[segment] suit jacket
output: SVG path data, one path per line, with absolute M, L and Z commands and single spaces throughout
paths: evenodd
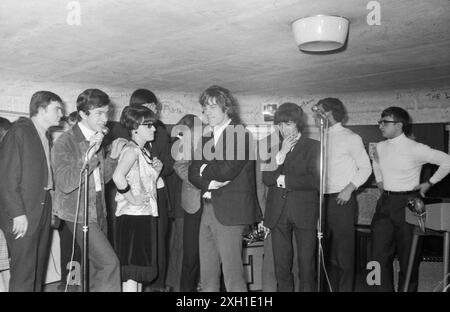
M 55 188 L 54 213 L 60 218 L 74 223 L 78 196 L 80 172 L 84 161 L 84 155 L 89 147 L 89 143 L 84 136 L 77 124 L 67 131 L 62 134 L 55 142 L 52 150 L 52 164 L 55 181 Z M 102 228 L 106 226 L 106 208 L 104 192 L 105 190 L 104 184 L 110 180 L 117 164 L 117 159 L 114 160 L 109 157 L 105 158 L 103 148 L 100 148 L 96 154 L 91 159 L 89 163 L 89 215 L 88 213 L 89 222 L 93 221 L 93 213 L 96 212 L 96 203 L 97 197 L 93 172 L 98 166 L 100 169 L 100 178 L 103 195 L 101 199 L 102 201 L 102 212 L 103 218 L 97 221 Z M 83 193 L 80 202 L 80 209 L 78 217 L 78 222 L 83 222 L 84 206 Z
M 12 228 L 12 219 L 21 215 L 26 215 L 28 220 L 28 228 L 26 236 L 33 234 L 37 229 L 43 212 L 44 204 L 48 182 L 48 168 L 46 158 L 41 139 L 31 119 L 25 118 L 21 118 L 12 125 L 1 144 L 0 153 L 0 227 L 6 232 L 11 232 Z
M 188 173 L 191 162 L 190 160 L 179 160 L 174 162 L 174 169 L 177 175 L 181 178 L 182 182 L 181 193 L 181 205 L 184 211 L 190 214 L 194 214 L 200 209 L 201 205 L 201 190 L 197 188 L 189 182 L 188 177 Z
M 319 168 L 320 158 L 320 146 L 318 141 L 301 136 L 291 152 L 288 153 L 283 164 L 278 166 L 272 171 L 267 171 L 263 172 L 263 181 L 269 188 L 266 205 L 264 221 L 265 226 L 272 228 L 277 224 L 283 210 L 287 209 L 294 222 L 297 227 L 305 229 L 315 229 L 317 224 L 319 202 L 318 193 L 320 181 L 320 172 Z M 285 184 L 286 188 L 279 188 L 277 185 L 277 179 L 281 174 L 285 174 Z
M 215 180 L 220 182 L 231 181 L 229 184 L 216 190 L 211 190 L 211 197 L 216 217 L 221 224 L 226 225 L 248 225 L 258 221 L 261 217 L 261 212 L 256 195 L 255 174 L 255 160 L 254 153 L 251 134 L 242 126 L 236 127 L 232 122 L 222 133 L 215 147 L 214 157 L 208 160 L 204 152 L 202 155 L 202 160 L 193 160 L 189 170 L 189 180 L 193 185 L 202 190 L 202 194 L 208 191 L 208 187 L 211 181 Z M 205 145 L 212 146 L 211 137 L 203 137 L 202 145 L 205 152 Z M 207 165 L 200 177 L 200 169 L 203 164 Z M 226 142 L 232 137 L 234 142 Z

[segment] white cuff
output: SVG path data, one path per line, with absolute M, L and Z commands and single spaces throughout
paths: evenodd
M 207 165 L 208 164 L 203 164 L 200 168 L 200 175 L 202 178 L 202 174 Z
M 285 154 L 280 151 L 276 154 L 275 160 L 276 158 L 276 163 L 278 166 L 284 163 L 286 156 L 286 154 Z
M 277 179 L 277 187 L 281 188 L 285 188 L 286 187 L 285 184 L 285 175 L 280 175 Z

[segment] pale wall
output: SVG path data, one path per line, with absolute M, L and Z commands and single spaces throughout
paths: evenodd
M 414 122 L 424 123 L 445 122 L 450 122 L 450 87 L 446 88 L 356 93 L 330 94 L 319 95 L 291 96 L 266 96 L 247 94 L 235 94 L 241 105 L 241 117 L 248 124 L 270 124 L 270 122 L 264 122 L 262 112 L 264 104 L 280 104 L 288 101 L 300 104 L 308 116 L 308 122 L 310 126 L 314 124 L 311 114 L 311 106 L 323 97 L 332 96 L 340 98 L 346 106 L 349 114 L 348 124 L 355 125 L 374 124 L 379 119 L 381 111 L 388 106 L 399 106 L 407 109 L 413 117 Z M 61 96 L 66 103 L 67 113 L 75 110 L 75 102 L 78 95 L 85 89 L 91 87 L 100 88 L 110 95 L 113 102 L 114 111 L 113 118 L 117 120 L 123 107 L 128 103 L 130 95 L 134 89 L 113 89 L 108 87 L 79 84 L 63 84 L 41 83 L 18 81 L 1 81 L 0 86 L 0 115 L 14 120 L 18 115 L 27 115 L 29 102 L 32 94 L 38 90 L 50 90 Z M 161 90 L 153 90 L 159 98 L 163 105 L 162 120 L 168 124 L 176 123 L 184 114 L 191 113 L 201 115 L 201 109 L 198 103 L 198 93 L 178 92 L 173 92 Z

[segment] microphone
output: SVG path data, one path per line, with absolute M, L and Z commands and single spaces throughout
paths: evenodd
M 99 131 L 96 132 L 96 134 L 101 132 L 104 135 L 102 136 L 106 136 L 109 132 L 110 131 L 109 128 L 105 127 L 103 128 Z M 88 153 L 92 147 L 96 145 L 96 143 L 91 143 L 88 149 Z
M 105 137 L 110 131 L 108 127 L 103 127 L 105 128 L 102 128 L 100 132 L 102 132 Z
M 96 145 L 96 143 L 94 142 L 90 144 L 85 154 L 85 158 L 83 166 L 82 165 L 83 170 L 86 168 L 89 161 L 89 153 Z M 109 132 L 110 131 L 109 128 L 105 127 L 104 126 L 101 130 L 96 132 L 97 133 L 101 132 L 104 135 L 102 136 L 106 136 Z
M 320 117 L 325 119 L 329 119 L 328 118 L 325 113 L 318 105 L 313 105 L 315 106 L 312 106 L 311 110 L 315 113 Z

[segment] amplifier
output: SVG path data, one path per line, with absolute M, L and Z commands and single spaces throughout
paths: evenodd
M 426 204 L 425 228 L 438 231 L 443 231 L 450 232 L 450 203 L 446 202 L 442 202 L 440 203 Z M 406 222 L 415 225 L 419 225 L 417 218 L 408 208 L 405 208 L 406 212 Z

